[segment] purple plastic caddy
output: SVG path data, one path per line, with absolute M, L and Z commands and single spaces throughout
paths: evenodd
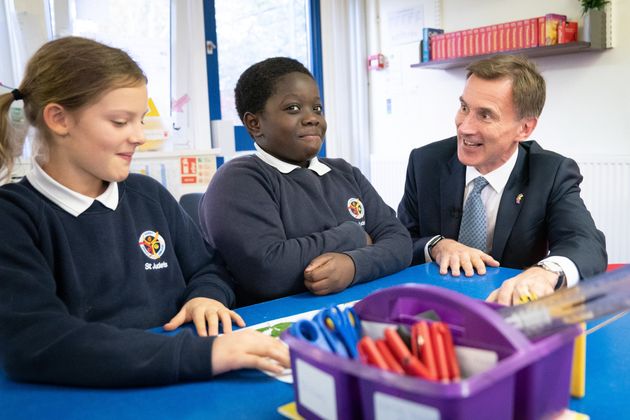
M 574 340 L 580 332 L 579 326 L 572 326 L 535 341 L 530 341 L 519 331 L 506 324 L 492 306 L 450 290 L 428 285 L 409 284 L 380 290 L 368 296 L 356 304 L 354 308 L 361 319 L 366 321 L 391 322 L 401 315 L 414 315 L 431 309 L 437 311 L 442 321 L 450 324 L 455 344 L 497 351 L 499 361 L 495 367 L 466 379 L 448 384 L 399 375 L 364 365 L 360 361 L 343 358 L 294 337 L 288 331 L 282 336 L 290 348 L 297 407 L 300 414 L 306 418 L 347 419 L 356 418 L 375 419 L 398 418 L 447 419 L 537 419 L 553 417 L 567 407 Z

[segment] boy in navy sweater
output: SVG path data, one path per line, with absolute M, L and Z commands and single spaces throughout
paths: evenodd
M 234 302 L 231 280 L 217 254 L 204 242 L 197 227 L 162 186 L 148 177 L 128 174 L 134 149 L 143 142 L 142 120 L 147 110 L 146 76 L 125 52 L 84 38 L 68 37 L 46 43 L 29 61 L 21 87 L 0 97 L 0 174 L 10 175 L 13 158 L 22 152 L 7 116 L 13 100 L 23 100 L 26 119 L 37 129 L 40 151 L 33 163 L 33 170 L 21 182 L 0 187 L 0 362 L 9 376 L 16 380 L 98 387 L 156 385 L 207 378 L 235 368 L 252 367 L 278 371 L 288 364 L 288 352 L 280 342 L 253 331 L 230 333 L 216 338 L 219 321 L 229 333 L 232 321 L 244 325 L 240 316 L 226 308 Z M 160 325 L 171 331 L 192 320 L 198 334 L 186 329 L 173 337 L 145 331 Z
M 364 282 L 398 271 L 408 266 L 411 260 L 411 242 L 408 233 L 361 172 L 341 159 L 317 159 L 326 129 L 318 86 L 310 73 L 301 63 L 289 58 L 279 57 L 265 60 L 252 66 L 241 75 L 235 90 L 236 105 L 239 116 L 256 144 L 257 154 L 234 159 L 222 166 L 213 178 L 200 206 L 201 226 L 208 241 L 221 253 L 236 281 L 237 305 L 241 306 L 309 290 L 317 295 L 339 292 L 352 284 Z

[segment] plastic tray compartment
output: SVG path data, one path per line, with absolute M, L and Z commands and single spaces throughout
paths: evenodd
M 447 384 L 394 374 L 363 364 L 359 361 L 343 358 L 294 337 L 287 330 L 283 337 L 290 347 L 296 401 L 299 413 L 306 418 L 347 419 L 353 418 L 378 419 L 404 418 L 441 419 L 541 419 L 560 412 L 568 405 L 573 343 L 580 330 L 578 326 L 572 326 L 536 341 L 530 341 L 519 331 L 506 324 L 493 306 L 446 289 L 428 285 L 409 284 L 380 290 L 368 296 L 354 306 L 362 321 L 399 322 L 405 315 L 410 316 L 432 309 L 436 311 L 442 320 L 450 325 L 455 344 L 497 351 L 499 360 L 496 366 L 484 372 L 460 381 Z

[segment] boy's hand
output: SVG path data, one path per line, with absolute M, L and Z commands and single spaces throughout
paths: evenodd
M 253 330 L 242 330 L 216 338 L 213 344 L 212 353 L 212 374 L 217 375 L 232 370 L 244 368 L 252 368 L 270 371 L 276 373 L 282 373 L 283 369 L 290 367 L 289 351 L 287 346 L 280 340 Z
M 199 336 L 204 337 L 218 334 L 218 328 L 219 320 L 223 325 L 223 332 L 228 333 L 232 331 L 232 320 L 234 320 L 238 326 L 242 327 L 246 325 L 241 317 L 235 312 L 227 308 L 220 302 L 212 299 L 201 297 L 197 297 L 186 302 L 182 308 L 163 328 L 168 331 L 174 330 L 187 322 L 193 321 Z
M 312 260 L 306 268 L 304 272 L 305 285 L 308 290 L 317 295 L 324 295 L 341 291 L 345 289 L 354 280 L 355 270 L 354 261 L 348 255 L 340 253 L 325 253 Z

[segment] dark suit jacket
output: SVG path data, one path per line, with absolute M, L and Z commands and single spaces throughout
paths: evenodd
M 573 160 L 543 149 L 534 141 L 520 142 L 517 161 L 504 190 L 498 210 L 491 255 L 505 267 L 522 269 L 532 265 L 549 255 L 565 256 L 576 264 L 581 278 L 589 277 L 605 270 L 607 263 L 604 234 L 598 230 L 580 195 L 581 174 L 577 165 Z M 410 232 L 413 242 L 413 264 L 424 263 L 424 248 L 427 241 L 438 234 L 457 241 L 462 213 L 466 167 L 458 161 L 456 136 L 415 149 L 411 152 L 407 170 L 405 192 L 398 209 L 398 216 Z M 520 193 L 522 198 L 517 200 Z

